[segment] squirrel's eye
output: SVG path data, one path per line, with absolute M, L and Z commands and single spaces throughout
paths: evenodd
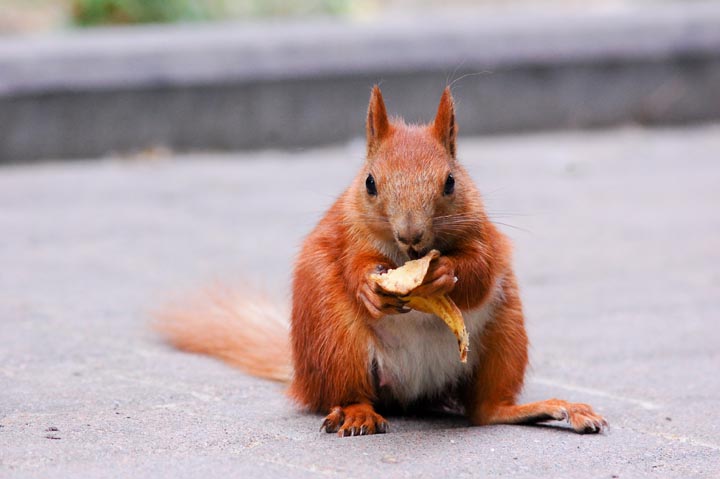
M 445 183 L 443 194 L 445 195 L 449 195 L 453 193 L 454 192 L 455 182 L 454 178 L 452 174 L 449 174 Z
M 370 173 L 367 178 L 365 184 L 366 185 L 367 193 L 372 196 L 377 196 L 377 190 L 374 178 Z

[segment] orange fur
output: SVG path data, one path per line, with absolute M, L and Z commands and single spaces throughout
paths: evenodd
M 528 360 L 528 344 L 520 299 L 511 265 L 511 243 L 488 219 L 479 193 L 464 168 L 456 160 L 454 103 L 449 88 L 444 92 L 433 124 L 413 125 L 389 120 L 379 87 L 373 88 L 367 115 L 367 160 L 358 175 L 305 240 L 294 269 L 289 348 L 271 303 L 249 308 L 246 298 L 198 303 L 160 315 L 161 330 L 181 349 L 219 356 L 253 374 L 280 379 L 287 377 L 290 347 L 294 365 L 289 395 L 309 411 L 327 414 L 322 429 L 342 435 L 369 434 L 386 431 L 387 423 L 373 407 L 390 404 L 407 410 L 416 401 L 462 403 L 470 421 L 478 425 L 567 419 L 577 432 L 598 432 L 607 423 L 588 406 L 555 400 L 516 405 Z M 472 369 L 444 363 L 442 372 L 436 363 L 407 362 L 407 357 L 392 355 L 392 348 L 437 348 L 443 339 L 431 329 L 421 329 L 420 323 L 403 323 L 399 334 L 384 317 L 404 313 L 401 299 L 383 292 L 368 276 L 379 268 L 393 268 L 412 257 L 422 256 L 430 248 L 440 249 L 442 256 L 433 262 L 421 288 L 425 294 L 449 294 L 466 317 L 479 322 L 471 339 Z M 403 368 L 415 368 L 407 379 L 415 382 L 411 398 L 393 393 L 392 381 L 402 381 Z M 393 344 L 394 335 L 421 331 L 412 337 L 415 344 Z M 440 373 L 451 375 L 440 394 L 434 387 Z M 453 342 L 447 352 L 434 350 L 435 355 L 456 354 Z M 439 342 L 427 345 L 430 336 Z
M 271 301 L 256 294 L 241 294 L 245 288 L 232 290 L 217 287 L 155 312 L 153 326 L 172 344 L 179 349 L 190 352 L 214 356 L 255 376 L 286 382 L 290 380 L 292 374 L 291 351 L 288 339 L 288 315 Z

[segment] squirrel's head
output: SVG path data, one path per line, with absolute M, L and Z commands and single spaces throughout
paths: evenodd
M 453 99 L 449 87 L 443 92 L 434 122 L 426 125 L 407 125 L 400 119 L 389 120 L 380 90 L 376 85 L 372 91 L 367 116 L 366 128 L 367 140 L 367 160 L 353 186 L 354 200 L 362 212 L 361 223 L 371 231 L 373 239 L 379 240 L 385 253 L 401 260 L 419 258 L 432 248 L 443 250 L 451 247 L 475 218 L 468 217 L 477 205 L 477 192 L 471 180 L 456 159 L 456 125 Z

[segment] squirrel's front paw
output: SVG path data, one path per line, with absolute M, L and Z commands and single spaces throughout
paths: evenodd
M 379 265 L 366 275 L 358 291 L 357 296 L 358 300 L 362 303 L 373 318 L 378 319 L 385 315 L 389 315 L 406 313 L 410 311 L 406 306 L 407 300 L 402 299 L 397 296 L 389 294 L 380 288 L 378 284 L 371 278 L 371 274 L 378 273 L 388 269 L 381 265 Z
M 440 295 L 449 294 L 453 289 L 458 280 L 455 274 L 455 266 L 453 260 L 445 256 L 440 256 L 432 261 L 421 286 L 417 287 L 412 293 L 414 296 L 429 297 Z

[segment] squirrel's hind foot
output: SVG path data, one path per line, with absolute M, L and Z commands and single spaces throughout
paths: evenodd
M 337 433 L 340 437 L 349 436 L 379 434 L 387 432 L 388 428 L 388 423 L 382 416 L 376 413 L 370 404 L 359 403 L 343 407 L 337 406 L 331 409 L 330 413 L 326 417 L 321 426 L 320 431 L 324 430 L 328 433 Z

